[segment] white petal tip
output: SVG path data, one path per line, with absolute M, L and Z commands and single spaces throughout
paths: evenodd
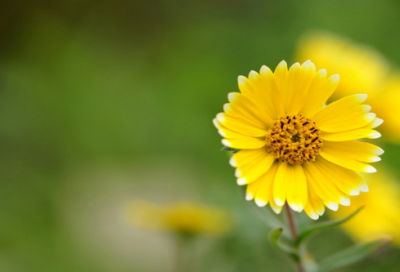
M 309 215 L 310 218 L 314 220 L 315 220 L 319 219 L 319 215 L 313 211 L 311 211 L 311 213 Z
M 340 204 L 344 206 L 350 206 L 350 199 L 347 197 L 342 197 L 340 200 Z
M 321 76 L 319 77 L 324 77 L 328 74 L 327 73 L 326 69 L 320 69 L 318 72 L 318 74 Z
M 368 192 L 369 190 L 368 186 L 365 182 L 365 184 L 362 184 L 358 186 L 361 192 Z
M 237 163 L 234 157 L 235 156 L 232 156 L 229 161 L 229 164 L 233 167 L 237 167 Z
M 271 72 L 270 68 L 265 65 L 263 65 L 260 70 L 260 74 L 265 76 L 266 75 L 270 73 Z
M 279 214 L 280 214 L 282 209 L 275 206 L 271 206 L 271 210 L 272 209 L 274 213 Z
M 356 189 L 350 190 L 349 195 L 352 196 L 356 196 L 360 194 L 360 190 L 358 188 Z
M 364 102 L 368 97 L 368 95 L 366 94 L 356 94 L 355 96 L 357 101 L 360 103 Z
M 218 129 L 218 133 L 223 137 L 227 136 L 226 135 L 221 129 Z
M 230 147 L 231 147 L 231 145 L 229 141 L 225 139 L 222 139 L 221 141 L 223 145 Z
M 377 131 L 373 131 L 372 133 L 368 135 L 368 138 L 373 139 L 379 138 L 381 137 L 381 133 L 380 133 Z
M 239 185 L 243 185 L 247 184 L 247 182 L 246 178 L 241 178 L 237 179 L 237 184 Z
M 238 93 L 236 92 L 230 92 L 232 93 L 228 93 L 228 100 L 229 102 L 233 102 L 237 99 L 238 95 Z
M 384 155 L 384 150 L 380 148 L 378 148 L 374 150 L 373 153 L 378 156 L 382 155 L 383 153 Z
M 301 212 L 303 210 L 303 206 L 300 204 L 299 204 L 292 203 L 288 205 L 293 209 L 291 210 L 293 210 L 297 212 Z
M 221 126 L 216 118 L 215 117 L 212 121 L 214 125 L 218 130 L 219 128 L 220 130 Z
M 251 192 L 247 192 L 245 198 L 245 200 L 249 201 L 253 199 L 254 198 Z
M 220 123 L 224 122 L 225 118 L 224 113 L 219 113 L 216 115 L 216 119 L 220 122 L 222 122 Z
M 255 203 L 258 207 L 262 207 L 266 206 L 267 203 L 261 199 L 257 199 L 256 198 Z
M 230 103 L 225 103 L 223 106 L 224 113 L 225 112 L 227 112 L 231 110 L 231 108 Z
M 238 76 L 238 84 L 240 85 L 244 85 L 246 83 L 247 79 L 246 77 L 242 76 Z
M 333 83 L 339 82 L 340 78 L 341 77 L 337 74 L 336 74 L 334 76 L 333 74 L 330 78 L 332 84 Z
M 375 118 L 371 123 L 372 127 L 375 128 L 381 125 L 384 121 L 384 120 L 379 118 Z
M 277 206 L 283 206 L 284 205 L 284 201 L 283 201 L 278 198 L 274 198 L 274 200 Z
M 374 167 L 369 165 L 370 166 L 366 166 L 365 168 L 365 172 L 370 173 L 374 173 L 378 171 L 374 168 Z
M 221 141 L 222 144 L 228 147 L 232 147 L 230 142 L 227 141 L 229 140 L 223 139 Z
M 239 178 L 241 175 L 241 171 L 237 168 L 235 171 L 235 177 Z
M 282 60 L 278 65 L 277 68 L 278 68 L 282 69 L 287 68 L 287 64 L 286 61 Z
M 252 70 L 251 70 L 249 74 L 249 79 L 256 79 L 258 77 L 258 73 L 256 71 Z
M 377 162 L 381 161 L 381 158 L 377 156 L 375 157 L 371 157 L 370 160 L 372 162 Z
M 337 211 L 339 206 L 338 203 L 329 202 L 327 206 L 330 210 Z

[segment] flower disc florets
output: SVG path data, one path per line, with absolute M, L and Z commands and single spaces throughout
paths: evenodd
M 268 131 L 265 137 L 266 145 L 268 152 L 273 153 L 276 159 L 287 162 L 293 165 L 300 164 L 311 161 L 315 161 L 315 159 L 321 149 L 322 145 L 321 133 L 313 121 L 300 115 L 288 116 L 279 118 Z

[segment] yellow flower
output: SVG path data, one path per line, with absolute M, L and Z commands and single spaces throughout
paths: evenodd
M 192 203 L 179 202 L 161 206 L 145 201 L 136 201 L 130 205 L 127 211 L 127 218 L 133 225 L 149 229 L 164 231 L 169 231 L 190 234 L 202 234 L 221 235 L 226 233 L 230 230 L 232 223 L 232 219 L 230 213 L 220 208 L 209 207 Z
M 400 247 L 400 213 L 398 209 L 400 205 L 400 189 L 391 174 L 380 170 L 379 173 L 366 177 L 366 181 L 371 189 L 370 193 L 352 197 L 351 196 L 352 206 L 341 209 L 337 212 L 330 212 L 329 216 L 335 219 L 343 218 L 349 215 L 364 205 L 364 209 L 352 219 L 341 225 L 346 232 L 357 241 L 368 241 L 388 237 L 392 238 L 396 245 Z
M 367 185 L 356 172 L 376 172 L 375 168 L 366 163 L 379 161 L 383 150 L 372 144 L 354 141 L 363 138 L 378 138 L 381 134 L 373 129 L 383 123 L 374 113 L 370 113 L 371 107 L 362 103 L 366 100 L 367 95 L 363 94 L 352 95 L 341 99 L 324 107 L 327 100 L 335 90 L 339 82 L 339 75 L 327 76 L 327 72 L 323 69 L 316 71 L 315 65 L 311 61 L 307 61 L 302 64 L 296 63 L 288 70 L 286 62 L 282 61 L 273 72 L 264 65 L 259 72 L 251 71 L 248 78 L 240 75 L 238 79 L 240 93 L 231 93 L 227 96 L 230 103 L 224 105 L 224 113 L 219 113 L 213 121 L 219 132 L 225 138 L 221 141 L 225 146 L 240 150 L 231 157 L 230 164 L 237 168 L 235 173 L 239 185 L 247 185 L 246 200 L 254 199 L 258 206 L 269 204 L 276 213 L 280 212 L 286 201 L 294 211 L 300 212 L 304 209 L 311 218 L 316 219 L 324 213 L 325 206 L 336 211 L 339 205 L 350 205 L 349 196 L 368 191 Z
M 345 96 L 358 93 L 364 93 L 369 95 L 369 104 L 373 107 L 375 112 L 385 121 L 381 129 L 384 133 L 384 139 L 394 142 L 400 143 L 400 119 L 394 117 L 400 115 L 400 73 L 391 73 L 389 65 L 383 56 L 373 49 L 353 42 L 337 36 L 325 33 L 312 33 L 303 37 L 297 46 L 296 59 L 300 61 L 304 61 L 308 59 L 312 59 L 317 67 L 323 67 L 332 73 L 338 73 L 341 77 L 341 81 L 334 95 L 335 99 Z

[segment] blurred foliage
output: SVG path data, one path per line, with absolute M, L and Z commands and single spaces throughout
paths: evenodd
M 142 197 L 155 198 L 152 194 L 161 188 L 169 190 L 158 192 L 165 198 L 194 199 L 231 209 L 236 215 L 236 229 L 229 237 L 218 239 L 200 239 L 196 247 L 198 258 L 197 271 L 290 271 L 289 260 L 268 243 L 268 228 L 243 204 L 225 155 L 221 151 L 220 138 L 210 122 L 226 100 L 227 92 L 237 91 L 236 77 L 264 64 L 273 67 L 282 59 L 291 60 L 296 41 L 303 32 L 312 29 L 328 30 L 374 46 L 396 64 L 400 65 L 400 37 L 396 31 L 400 26 L 398 1 L 278 1 L 210 0 L 203 1 L 83 0 L 79 1 L 23 0 L 19 1 L 4 1 L 0 10 L 0 162 L 0 270 L 13 272 L 94 271 L 165 271 L 171 264 L 171 241 L 161 236 L 153 236 L 131 229 L 118 219 L 123 199 Z M 332 230 L 314 239 L 310 245 L 318 260 L 352 243 L 340 230 Z M 384 255 L 340 271 L 397 271 L 400 251 L 392 249 Z M 386 145 L 383 160 L 396 170 L 399 165 L 397 157 L 399 147 Z M 310 221 L 301 215 L 299 219 L 305 226 Z M 161 255 L 152 255 L 156 247 Z

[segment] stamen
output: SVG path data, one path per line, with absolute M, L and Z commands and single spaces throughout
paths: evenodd
M 301 114 L 296 116 L 292 116 L 280 117 L 267 132 L 265 138 L 267 150 L 275 155 L 275 158 L 281 161 L 285 161 L 293 165 L 296 164 L 302 164 L 311 161 L 315 161 L 316 156 L 318 155 L 322 145 L 322 141 L 320 135 L 321 134 L 320 130 L 315 127 L 315 123 L 309 119 L 304 117 Z

